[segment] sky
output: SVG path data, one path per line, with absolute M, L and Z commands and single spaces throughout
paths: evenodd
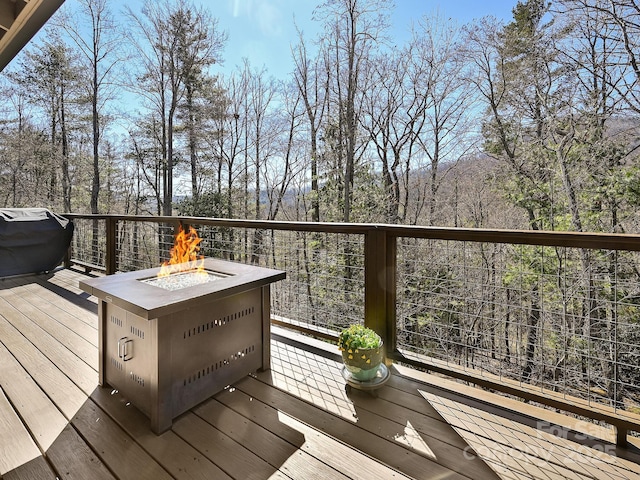
M 229 37 L 224 53 L 224 69 L 229 69 L 242 64 L 243 58 L 248 58 L 252 66 L 259 68 L 263 66 L 276 78 L 284 78 L 293 68 L 291 60 L 290 47 L 298 41 L 294 21 L 303 32 L 307 40 L 313 39 L 320 30 L 319 22 L 312 20 L 313 10 L 320 1 L 312 0 L 208 0 L 218 5 L 212 12 L 219 20 L 220 26 L 227 31 Z M 392 29 L 394 35 L 404 35 L 409 30 L 409 25 L 425 15 L 430 16 L 436 13 L 445 18 L 452 18 L 457 24 L 462 25 L 476 18 L 492 15 L 507 22 L 512 18 L 512 10 L 518 0 L 395 0 L 396 7 L 392 17 Z
M 293 69 L 290 50 L 291 45 L 297 43 L 296 23 L 303 32 L 306 40 L 311 41 L 320 31 L 320 22 L 312 20 L 314 8 L 323 0 L 191 0 L 194 4 L 208 7 L 214 17 L 218 18 L 220 27 L 228 33 L 228 39 L 223 55 L 222 71 L 227 72 L 242 64 L 244 57 L 248 59 L 252 67 L 260 69 L 264 66 L 275 78 L 284 79 Z M 507 22 L 511 20 L 511 12 L 518 0 L 395 0 L 396 5 L 392 18 L 392 35 L 397 36 L 406 35 L 409 25 L 425 15 L 430 16 L 436 13 L 445 18 L 451 18 L 460 25 L 486 15 L 492 15 Z M 110 7 L 115 17 L 120 18 L 125 4 L 137 13 L 141 11 L 143 0 L 109 0 Z M 72 8 L 76 0 L 66 0 L 65 5 Z

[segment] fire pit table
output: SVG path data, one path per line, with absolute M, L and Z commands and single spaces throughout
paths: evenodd
M 156 278 L 159 268 L 124 273 L 80 281 L 80 289 L 99 298 L 99 384 L 115 388 L 150 418 L 152 431 L 158 435 L 170 428 L 174 418 L 252 372 L 270 367 L 270 284 L 285 278 L 285 272 L 209 258 L 203 262 L 205 275 L 210 276 L 195 284 L 180 285 L 180 279 L 171 278 L 170 286 L 160 286 Z

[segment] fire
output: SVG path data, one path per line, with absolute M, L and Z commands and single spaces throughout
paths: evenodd
M 157 276 L 160 277 L 165 277 L 178 272 L 186 272 L 186 271 L 206 274 L 204 267 L 204 256 L 197 256 L 200 249 L 199 245 L 202 240 L 198 235 L 196 230 L 190 226 L 188 232 L 183 229 L 182 225 L 179 225 L 179 229 L 175 237 L 174 245 L 170 251 L 170 259 L 162 263 L 160 271 Z

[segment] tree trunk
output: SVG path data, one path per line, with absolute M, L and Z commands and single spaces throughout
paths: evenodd
M 193 86 L 191 81 L 188 81 L 186 85 L 186 105 L 188 121 L 188 145 L 191 170 L 191 187 L 192 201 L 195 209 L 197 210 L 199 202 L 199 192 L 197 174 L 197 154 L 196 145 L 197 147 L 196 137 L 195 118 L 193 100 Z

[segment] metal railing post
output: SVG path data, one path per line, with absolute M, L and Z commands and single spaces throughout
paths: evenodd
M 388 233 L 385 228 L 372 228 L 365 234 L 364 261 L 365 279 L 364 283 L 365 295 L 364 307 L 365 325 L 378 333 L 383 340 L 386 347 L 386 352 L 395 351 L 395 326 L 396 314 L 395 310 L 396 290 L 396 238 Z

